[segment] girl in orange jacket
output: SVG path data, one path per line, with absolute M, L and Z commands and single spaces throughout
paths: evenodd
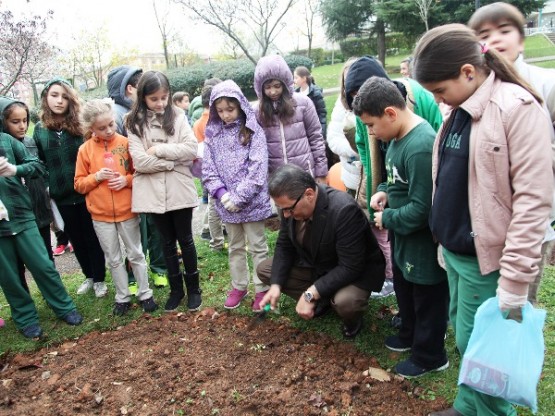
M 125 245 L 125 250 L 138 284 L 137 296 L 145 312 L 151 312 L 157 309 L 157 305 L 154 301 L 152 291 L 149 287 L 146 261 L 142 250 L 138 215 L 131 211 L 131 193 L 133 170 L 131 159 L 128 150 L 128 139 L 117 133 L 112 101 L 108 99 L 97 99 L 86 102 L 81 113 L 81 120 L 86 140 L 79 150 L 77 158 L 74 185 L 77 192 L 86 195 L 87 208 L 91 214 L 95 231 L 109 265 L 116 290 L 114 314 L 121 316 L 129 310 L 131 297 L 128 287 L 128 278 L 123 259 L 120 238 Z

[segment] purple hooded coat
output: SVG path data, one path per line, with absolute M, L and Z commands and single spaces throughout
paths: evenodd
M 263 126 L 266 137 L 269 159 L 269 172 L 271 173 L 284 164 L 290 163 L 298 166 L 305 170 L 315 177 L 326 177 L 328 172 L 325 145 L 317 112 L 310 98 L 293 90 L 293 75 L 285 60 L 279 55 L 265 56 L 259 60 L 255 69 L 254 80 L 254 87 L 260 103 L 264 99 L 263 84 L 269 80 L 276 79 L 282 82 L 288 90 L 294 101 L 295 113 L 290 119 L 281 121 L 275 114 L 268 126 Z M 261 107 L 258 104 L 257 117 Z
M 258 123 L 255 116 L 254 111 L 236 83 L 229 79 L 213 87 L 210 100 L 210 111 L 205 133 L 205 146 L 202 167 L 203 184 L 208 191 L 216 200 L 215 206 L 223 222 L 232 223 L 242 223 L 259 221 L 268 218 L 271 214 L 271 210 L 267 185 L 268 175 L 268 156 L 264 132 Z M 240 132 L 243 120 L 239 119 L 229 124 L 225 125 L 217 113 L 214 101 L 221 97 L 232 97 L 239 101 L 241 109 L 246 116 L 245 124 L 253 133 L 248 144 L 244 145 L 241 142 Z M 235 213 L 227 211 L 219 200 L 224 192 L 229 192 L 231 201 L 242 210 Z

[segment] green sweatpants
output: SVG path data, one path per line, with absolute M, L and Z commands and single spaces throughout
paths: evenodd
M 19 257 L 33 276 L 36 283 L 45 300 L 60 319 L 76 308 L 75 304 L 69 296 L 53 263 L 49 257 L 38 229 L 33 221 L 33 227 L 12 236 L 0 237 L 0 285 L 10 306 L 13 319 L 18 329 L 23 329 L 32 324 L 38 324 L 38 314 L 30 294 L 25 290 L 20 281 L 17 266 L 17 258 Z
M 146 259 L 148 252 L 149 265 L 151 272 L 159 274 L 167 275 L 167 268 L 163 254 L 163 241 L 161 236 L 152 219 L 152 214 L 144 214 L 140 214 L 141 221 L 140 222 L 141 240 L 144 254 Z
M 475 314 L 479 306 L 486 300 L 495 296 L 500 272 L 493 272 L 487 275 L 481 275 L 477 258 L 470 256 L 455 254 L 443 248 L 443 254 L 446 265 L 449 284 L 450 295 L 449 318 L 455 331 L 456 343 L 462 357 L 467 347 L 473 327 Z M 465 416 L 516 416 L 516 412 L 513 406 L 505 400 L 478 392 L 464 385 L 460 385 L 454 404 L 454 408 Z

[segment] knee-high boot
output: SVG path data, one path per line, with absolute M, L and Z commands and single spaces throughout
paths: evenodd
M 198 311 L 202 304 L 202 300 L 201 295 L 202 291 L 199 285 L 199 271 L 197 270 L 196 272 L 189 274 L 185 274 L 185 282 L 187 290 L 187 306 L 190 311 Z
M 183 281 L 183 277 L 182 273 L 175 275 L 169 275 L 168 278 L 170 286 L 170 295 L 165 305 L 165 311 L 174 311 L 179 305 L 184 296 Z

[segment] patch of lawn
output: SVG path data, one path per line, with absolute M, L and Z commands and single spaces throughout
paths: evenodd
M 537 34 L 535 35 L 526 37 L 524 47 L 524 54 L 525 58 L 533 58 L 545 56 L 555 56 L 555 45 L 547 39 L 545 35 L 541 34 Z
M 333 65 L 327 65 L 316 67 L 311 71 L 312 75 L 315 79 L 317 85 L 324 89 L 329 88 L 338 87 L 340 82 L 339 77 L 344 64 L 345 63 L 341 62 Z
M 34 350 L 46 346 L 54 346 L 60 343 L 73 340 L 89 332 L 114 330 L 140 317 L 143 313 L 139 306 L 134 306 L 125 317 L 115 317 L 111 315 L 114 299 L 114 288 L 108 278 L 109 293 L 105 298 L 98 299 L 91 293 L 80 296 L 74 295 L 84 277 L 79 273 L 63 276 L 63 281 L 84 317 L 84 323 L 76 327 L 69 326 L 57 319 L 45 303 L 33 282 L 29 284 L 37 307 L 41 324 L 48 337 L 46 341 L 40 342 L 28 341 L 16 331 L 3 295 L 0 294 L 0 316 L 6 320 L 6 326 L 0 330 L 0 353 L 17 353 Z M 540 306 L 548 310 L 544 333 L 546 350 L 542 378 L 539 385 L 539 416 L 555 415 L 555 398 L 553 394 L 555 387 L 555 267 L 547 267 L 540 292 Z M 406 354 L 393 353 L 385 348 L 383 344 L 385 338 L 395 332 L 390 325 L 391 315 L 387 312 L 387 308 L 395 308 L 395 297 L 391 297 L 384 299 L 371 299 L 365 318 L 365 329 L 354 342 L 356 347 L 370 356 L 375 357 L 383 368 L 390 369 L 400 360 L 406 358 Z M 222 309 L 226 294 L 230 287 L 230 279 L 227 254 L 210 251 L 207 241 L 196 239 L 203 294 L 203 308 L 212 307 Z M 440 396 L 452 401 L 456 393 L 456 385 L 458 374 L 459 358 L 456 349 L 453 331 L 449 330 L 446 343 L 451 366 L 445 371 L 428 375 L 413 381 L 413 385 L 423 389 L 422 400 L 432 400 Z M 323 332 L 335 338 L 341 339 L 340 321 L 336 315 L 332 313 L 313 321 L 304 321 L 295 314 L 295 301 L 283 296 L 280 302 L 280 314 L 286 318 L 292 326 L 297 327 L 304 331 Z M 252 317 L 250 301 L 255 291 L 251 287 L 249 297 L 233 313 Z M 163 306 L 170 288 L 154 289 L 154 295 L 157 302 Z M 268 231 L 267 235 L 270 252 L 274 250 L 277 233 Z M 525 409 L 519 408 L 517 413 L 522 416 L 528 416 L 533 413 Z M 151 315 L 157 316 L 163 313 L 160 309 Z M 178 311 L 185 312 L 186 307 L 181 305 Z

